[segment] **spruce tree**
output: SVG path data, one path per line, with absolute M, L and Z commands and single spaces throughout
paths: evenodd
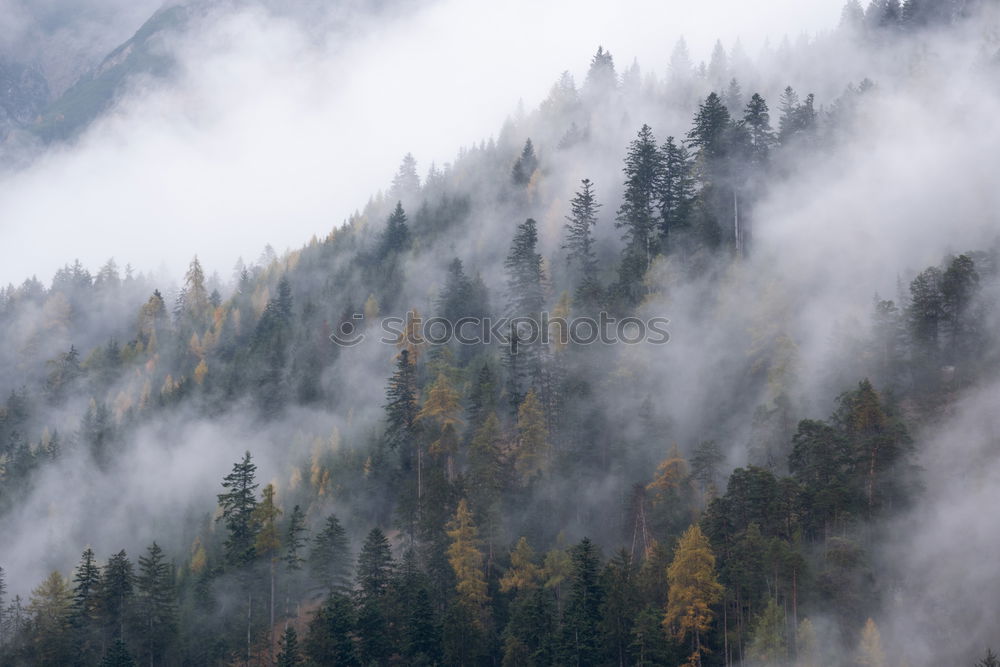
M 350 589 L 351 559 L 350 546 L 346 533 L 336 515 L 331 514 L 327 519 L 321 531 L 316 534 L 309 556 L 309 568 L 314 579 L 327 595 L 337 592 L 346 592 Z
M 661 150 L 663 161 L 663 173 L 659 188 L 658 202 L 660 215 L 660 246 L 664 252 L 672 251 L 673 237 L 676 233 L 689 227 L 695 199 L 695 186 L 692 161 L 687 149 L 683 144 L 676 143 L 673 137 L 668 137 Z
M 625 254 L 636 262 L 635 275 L 630 276 L 631 281 L 640 281 L 658 249 L 656 232 L 659 225 L 658 196 L 663 175 L 663 160 L 650 127 L 644 124 L 635 139 L 630 143 L 626 156 L 623 171 L 625 175 L 623 202 L 617 213 L 616 227 L 625 229 L 624 238 L 626 242 Z
M 576 294 L 578 299 L 588 308 L 596 306 L 600 296 L 600 286 L 597 274 L 598 266 L 594 248 L 594 241 L 591 229 L 597 222 L 597 215 L 601 206 L 596 200 L 593 190 L 593 183 L 588 179 L 583 179 L 581 188 L 570 201 L 571 215 L 565 218 L 569 222 L 565 226 L 565 240 L 562 248 L 566 251 L 567 261 L 576 272 L 577 280 Z
M 600 580 L 600 557 L 596 547 L 588 538 L 584 538 L 571 552 L 572 568 L 570 591 L 563 617 L 562 636 L 560 650 L 561 662 L 583 666 L 602 664 L 600 627 L 605 593 Z
M 232 472 L 225 477 L 222 485 L 227 491 L 217 495 L 218 502 L 222 512 L 219 518 L 225 525 L 228 532 L 225 542 L 226 563 L 234 568 L 243 568 L 256 558 L 255 545 L 257 530 L 254 520 L 254 511 L 257 507 L 256 492 L 259 485 L 255 482 L 256 467 L 248 450 L 241 461 L 234 464 Z
M 162 658 L 176 631 L 177 618 L 176 599 L 173 568 L 165 561 L 163 551 L 154 541 L 147 551 L 147 555 L 140 555 L 138 559 L 138 573 L 135 580 L 136 596 L 136 625 L 143 656 L 148 664 L 155 664 Z

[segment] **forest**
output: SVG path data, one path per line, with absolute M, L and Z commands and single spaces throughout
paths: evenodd
M 1000 448 L 995 410 L 1000 383 L 1000 243 L 989 161 L 952 175 L 947 165 L 906 179 L 906 163 L 937 159 L 904 136 L 895 170 L 857 183 L 875 136 L 894 136 L 910 101 L 930 94 L 928 119 L 969 133 L 970 151 L 998 152 L 997 134 L 977 121 L 1000 109 L 1000 21 L 990 3 L 875 0 L 865 9 L 851 0 L 829 35 L 772 50 L 756 61 L 718 42 L 708 64 L 695 62 L 681 39 L 662 77 L 620 64 L 602 44 L 579 85 L 565 72 L 538 108 L 513 115 L 497 134 L 424 171 L 408 153 L 388 186 L 328 233 L 282 254 L 270 247 L 223 278 L 193 257 L 180 283 L 111 260 L 95 270 L 71 261 L 50 278 L 0 288 L 0 572 L 0 665 L 382 665 L 997 666 L 1000 635 L 994 555 L 986 550 Z M 607 344 L 555 337 L 465 341 L 433 339 L 428 321 L 668 318 L 668 341 Z M 915 198 L 869 195 L 895 181 Z M 396 317 L 405 334 L 387 343 L 379 334 Z

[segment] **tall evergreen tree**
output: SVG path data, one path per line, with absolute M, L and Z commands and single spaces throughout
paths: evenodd
M 252 461 L 251 453 L 247 451 L 241 461 L 234 464 L 232 472 L 225 477 L 222 485 L 227 491 L 217 496 L 219 505 L 222 510 L 219 520 L 223 521 L 228 532 L 225 542 L 225 551 L 227 564 L 235 568 L 245 567 L 256 557 L 255 544 L 257 529 L 254 519 L 254 511 L 257 507 L 256 492 L 259 485 L 255 482 L 256 466 Z
M 314 579 L 327 595 L 337 592 L 345 593 L 350 589 L 351 559 L 350 546 L 346 533 L 335 514 L 331 514 L 327 519 L 321 531 L 316 534 L 309 557 L 309 567 Z
M 567 262 L 575 269 L 577 276 L 577 298 L 590 306 L 596 305 L 600 290 L 597 274 L 598 268 L 591 229 L 597 222 L 597 215 L 601 206 L 596 200 L 590 179 L 583 179 L 581 188 L 570 201 L 571 215 L 565 218 L 569 222 L 565 226 L 565 240 L 562 248 L 566 250 Z
M 177 618 L 176 599 L 173 570 L 169 563 L 165 562 L 163 551 L 155 541 L 147 550 L 147 555 L 140 555 L 138 559 L 138 573 L 136 579 L 136 625 L 142 648 L 141 656 L 151 667 L 160 662 L 176 631 Z
M 636 262 L 636 275 L 629 277 L 632 282 L 640 281 L 658 249 L 656 232 L 659 224 L 658 195 L 663 174 L 663 158 L 657 146 L 651 127 L 643 125 L 636 138 L 630 144 L 626 156 L 623 171 L 625 175 L 623 202 L 617 213 L 616 226 L 625 230 L 624 238 L 627 244 L 625 253 Z
M 602 665 L 601 622 L 605 592 L 600 582 L 600 557 L 596 547 L 588 538 L 584 538 L 571 552 L 572 568 L 570 592 L 563 616 L 562 636 L 560 650 L 561 660 L 564 664 L 587 665 Z

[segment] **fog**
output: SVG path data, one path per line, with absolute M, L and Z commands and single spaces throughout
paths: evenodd
M 869 76 L 876 84 L 861 110 L 820 157 L 790 161 L 755 207 L 753 252 L 746 262 L 712 266 L 690 284 L 673 258 L 652 267 L 643 314 L 671 318 L 669 346 L 605 349 L 594 410 L 614 424 L 636 414 L 641 398 L 652 397 L 660 429 L 637 444 L 638 456 L 662 458 L 673 441 L 686 453 L 699 439 L 718 438 L 730 468 L 752 460 L 753 410 L 788 395 L 797 418 L 827 418 L 835 396 L 872 371 L 858 344 L 869 334 L 873 296 L 896 298 L 897 286 L 950 254 L 997 247 L 1000 158 L 1000 95 L 993 71 L 981 68 L 983 48 L 997 49 L 995 14 L 960 35 L 934 36 L 918 51 L 850 51 L 830 32 L 838 20 L 841 2 L 770 2 L 766 12 L 751 3 L 635 3 L 624 7 L 601 3 L 505 4 L 434 2 L 403 18 L 353 21 L 337 38 L 319 38 L 293 16 L 276 17 L 260 7 L 220 8 L 167 43 L 180 65 L 169 81 L 138 79 L 110 113 L 72 142 L 52 145 L 0 181 L 0 282 L 19 282 L 32 273 L 47 281 L 53 270 L 76 257 L 94 268 L 109 258 L 179 276 L 193 255 L 226 277 L 237 257 L 255 258 L 267 242 L 283 251 L 327 234 L 388 185 L 402 155 L 413 152 L 423 175 L 431 163 L 457 165 L 452 177 L 471 193 L 472 208 L 462 232 L 437 241 L 436 252 L 407 256 L 401 307 L 431 311 L 452 254 L 481 271 L 496 302 L 502 302 L 502 263 L 515 225 L 526 211 L 538 219 L 547 269 L 557 275 L 566 204 L 583 176 L 594 179 L 603 210 L 596 232 L 602 257 L 618 255 L 621 235 L 611 223 L 621 197 L 621 156 L 641 122 L 650 122 L 659 140 L 686 132 L 691 110 L 658 107 L 673 43 L 683 34 L 696 61 L 707 60 L 717 37 L 729 50 L 737 38 L 753 61 L 742 93 L 765 93 L 776 121 L 778 92 L 790 82 L 828 111 L 846 86 Z M 282 494 L 314 448 L 360 450 L 377 428 L 394 351 L 371 341 L 341 353 L 322 380 L 338 397 L 335 405 L 297 411 L 261 430 L 245 405 L 220 418 L 182 411 L 140 430 L 126 455 L 107 471 L 70 458 L 45 473 L 16 516 L 0 517 L 0 531 L 17 547 L 0 555 L 13 591 L 24 593 L 51 568 L 68 569 L 88 539 L 100 554 L 126 546 L 132 554 L 156 537 L 181 556 L 192 540 L 189 518 L 211 511 L 221 477 L 246 448 L 258 456 L 262 480 L 275 480 Z M 996 505 L 995 483 L 1000 473 L 993 411 L 999 386 L 989 379 L 979 388 L 953 397 L 952 407 L 915 436 L 926 492 L 912 513 L 879 528 L 892 537 L 874 557 L 892 573 L 882 627 L 884 642 L 913 664 L 952 664 L 998 640 L 994 603 L 997 593 L 989 558 L 1000 546 L 979 513 Z M 612 104 L 584 147 L 556 150 L 561 134 L 534 111 L 566 68 L 579 86 L 598 43 L 612 50 L 620 74 L 636 58 L 648 83 L 626 115 Z M 493 174 L 476 172 L 476 160 L 514 154 L 528 135 L 537 145 L 543 169 L 526 202 L 498 202 Z M 614 512 L 619 471 L 611 471 L 580 500 L 580 516 Z M 375 199 L 359 235 L 370 242 L 392 203 Z M 787 34 L 798 42 L 796 60 L 761 48 Z M 135 393 L 138 376 L 121 379 L 109 395 Z M 70 430 L 85 401 L 81 396 L 62 415 Z M 495 148 L 462 152 L 493 136 Z M 566 529 L 573 538 L 588 525 L 582 518 Z M 948 646 L 960 626 L 965 646 Z M 747 379 L 763 368 L 766 384 Z M 114 495 L 104 486 L 124 479 Z
M 0 283 L 16 283 L 33 274 L 46 280 L 57 267 L 76 258 L 95 268 L 112 256 L 122 265 L 157 267 L 163 263 L 178 276 L 195 252 L 209 268 L 226 275 L 238 257 L 255 258 L 267 242 L 278 248 L 296 247 L 314 234 L 322 237 L 386 185 L 404 153 L 414 153 L 422 170 L 453 160 L 458 149 L 494 135 L 507 115 L 516 114 L 519 100 L 534 109 L 563 70 L 570 70 L 581 82 L 591 54 L 600 43 L 611 49 L 621 70 L 637 59 L 643 68 L 663 74 L 674 42 L 684 35 L 695 59 L 707 61 L 716 38 L 729 48 L 738 38 L 748 53 L 755 54 L 769 36 L 776 45 L 783 36 L 828 30 L 836 24 L 841 4 L 835 0 L 770 2 L 765 13 L 744 3 L 715 1 L 691 11 L 679 2 L 503 4 L 438 1 L 402 18 L 387 17 L 376 22 L 356 21 L 330 38 L 316 41 L 294 17 L 275 18 L 259 6 L 217 7 L 185 34 L 171 36 L 167 46 L 180 60 L 179 72 L 170 82 L 138 80 L 110 113 L 72 144 L 52 146 L 26 169 L 0 179 Z M 60 3 L 14 5 L 10 15 L 21 24 L 16 34 L 31 35 L 30 21 L 69 13 Z M 129 11 L 115 13 L 116 25 L 138 14 L 141 4 L 128 3 Z

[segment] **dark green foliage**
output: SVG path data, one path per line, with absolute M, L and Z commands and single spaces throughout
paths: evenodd
M 304 651 L 307 657 L 317 664 L 329 664 L 350 667 L 362 664 L 358 658 L 358 652 L 354 637 L 356 629 L 354 608 L 351 599 L 340 593 L 332 593 L 309 623 L 309 631 L 304 643 Z
M 629 145 L 623 170 L 625 177 L 623 201 L 616 215 L 616 226 L 625 230 L 624 239 L 627 243 L 623 254 L 635 264 L 635 268 L 629 274 L 629 291 L 634 295 L 637 287 L 634 283 L 639 281 L 659 248 L 657 231 L 660 223 L 659 198 L 664 163 L 651 128 L 643 124 L 636 138 Z
M 134 565 L 128 558 L 126 552 L 122 550 L 110 558 L 104 568 L 101 586 L 101 595 L 102 617 L 111 637 L 120 639 L 125 636 L 125 623 L 131 616 L 135 582 Z
M 563 617 L 559 648 L 560 660 L 565 663 L 580 665 L 601 665 L 601 623 L 605 592 L 600 580 L 600 557 L 594 544 L 589 539 L 585 538 L 571 551 L 572 567 L 570 590 Z
M 674 236 L 690 227 L 695 200 L 695 183 L 692 161 L 685 146 L 675 142 L 674 137 L 669 137 L 661 149 L 663 164 L 662 178 L 659 187 L 660 245 L 665 253 L 673 250 Z
M 579 301 L 590 307 L 596 306 L 600 298 L 600 286 L 597 275 L 598 267 L 594 247 L 594 241 L 591 229 L 597 222 L 598 212 L 601 206 L 596 200 L 590 179 L 583 179 L 581 183 L 582 187 L 574 196 L 570 203 L 571 215 L 566 218 L 568 222 L 565 226 L 565 240 L 562 247 L 566 252 L 567 261 L 575 271 L 577 285 L 576 294 Z
M 256 465 L 252 463 L 250 452 L 247 451 L 242 461 L 235 464 L 231 473 L 225 477 L 222 485 L 227 491 L 217 496 L 222 513 L 218 520 L 223 521 L 228 532 L 225 544 L 226 561 L 230 566 L 238 568 L 249 564 L 256 556 L 254 543 L 257 530 L 253 515 L 257 505 L 256 492 L 259 485 L 255 482 Z
M 124 641 L 118 637 L 113 643 L 101 662 L 101 667 L 135 667 L 136 663 L 129 651 Z
M 147 555 L 141 555 L 138 559 L 138 573 L 135 580 L 135 632 L 140 641 L 141 648 L 140 657 L 150 664 L 155 664 L 162 660 L 164 653 L 175 637 L 177 621 L 176 597 L 173 568 L 165 561 L 162 549 L 155 541 L 148 549 Z
M 301 652 L 298 643 L 297 633 L 293 627 L 290 625 L 285 628 L 280 641 L 280 650 L 277 656 L 276 661 L 277 667 L 293 667 L 302 664 Z
M 315 582 L 328 594 L 335 592 L 347 592 L 350 586 L 351 564 L 350 546 L 344 529 L 335 515 L 330 515 L 322 528 L 315 536 L 309 556 L 309 568 Z
M 381 260 L 392 254 L 400 253 L 409 247 L 410 239 L 409 229 L 407 225 L 407 218 L 401 202 L 397 202 L 395 209 L 389 218 L 379 246 L 378 256 Z
M 521 153 L 512 169 L 512 180 L 515 185 L 522 186 L 527 185 L 538 166 L 538 161 L 530 138 L 526 140 Z

